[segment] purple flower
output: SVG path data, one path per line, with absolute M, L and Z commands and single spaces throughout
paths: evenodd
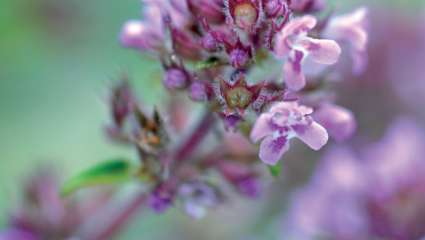
M 184 183 L 179 187 L 178 194 L 180 198 L 183 202 L 186 213 L 190 216 L 196 219 L 202 218 L 207 214 L 207 209 L 215 207 L 220 201 L 220 196 L 216 189 L 212 186 L 208 184 L 203 182 L 196 181 L 194 182 L 190 182 Z
M 338 61 L 341 51 L 339 45 L 333 40 L 315 39 L 306 35 L 316 26 L 317 22 L 315 17 L 308 15 L 307 16 L 296 18 L 289 22 L 276 37 L 274 52 L 277 57 L 287 60 L 286 61 L 283 67 L 283 72 L 287 86 L 292 90 L 298 91 L 304 87 L 307 82 L 303 73 L 303 66 L 307 60 L 313 64 L 332 65 Z
M 353 136 L 356 130 L 357 126 L 355 118 L 353 114 L 350 110 L 344 108 L 333 104 L 325 104 L 321 106 L 314 112 L 313 117 L 318 123 L 325 127 L 331 137 L 338 141 L 338 142 L 346 140 Z
M 312 181 L 295 195 L 293 202 L 293 206 L 289 212 L 286 222 L 286 229 L 292 233 L 284 236 L 300 239 L 313 239 L 319 237 L 326 237 L 326 239 L 398 239 L 402 240 L 419 239 L 425 236 L 425 193 L 425 178 L 422 174 L 425 170 L 425 163 L 423 159 L 425 152 L 425 137 L 415 123 L 409 120 L 403 119 L 395 123 L 381 141 L 370 146 L 357 155 L 347 149 L 334 149 L 327 154 L 313 175 Z
M 324 146 L 328 140 L 328 134 L 325 128 L 320 125 L 310 116 L 313 112 L 312 108 L 300 105 L 296 102 L 280 102 L 271 107 L 268 113 L 263 113 L 257 120 L 254 125 L 250 135 L 252 142 L 257 142 L 262 139 L 259 156 L 261 160 L 267 164 L 275 165 L 282 156 L 289 148 L 289 140 L 294 137 L 297 137 L 314 150 L 318 150 Z
M 174 200 L 175 194 L 172 186 L 171 186 L 167 183 L 162 183 L 153 190 L 149 197 L 148 201 L 149 207 L 157 213 L 162 213 L 172 206 Z
M 189 75 L 184 69 L 176 68 L 171 68 L 166 71 L 163 81 L 164 84 L 167 89 L 172 90 L 183 89 L 188 86 L 189 82 L 190 82 Z
M 356 74 L 360 74 L 365 70 L 367 63 L 367 46 L 368 42 L 367 23 L 367 18 L 368 12 L 366 8 L 362 7 L 351 13 L 331 18 L 329 22 L 323 32 L 323 36 L 327 38 L 335 40 L 342 44 L 348 44 L 352 59 L 353 63 L 353 72 Z
M 120 36 L 120 41 L 125 47 L 134 48 L 145 51 L 150 50 L 156 50 L 161 46 L 164 39 L 164 26 L 162 20 L 161 3 L 153 1 L 145 0 L 144 13 L 145 13 L 144 20 L 130 20 L 125 23 L 121 31 Z

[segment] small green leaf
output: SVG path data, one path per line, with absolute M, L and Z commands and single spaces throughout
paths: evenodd
M 207 59 L 207 60 L 196 63 L 196 68 L 199 70 L 206 69 L 218 66 L 222 64 L 223 64 L 219 58 L 215 57 L 211 57 Z
M 280 163 L 275 164 L 277 165 L 272 166 L 268 166 L 270 172 L 273 177 L 277 177 L 280 176 L 282 169 L 282 164 Z
M 126 182 L 132 179 L 135 175 L 137 171 L 136 167 L 125 160 L 121 159 L 115 159 L 117 160 L 112 160 L 101 163 L 79 174 L 65 182 L 62 187 L 61 192 L 62 196 L 66 196 L 82 188 L 99 185 L 103 185 Z

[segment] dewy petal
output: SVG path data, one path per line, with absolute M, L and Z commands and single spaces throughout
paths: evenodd
M 317 123 L 313 121 L 310 125 L 302 125 L 294 126 L 293 129 L 295 132 L 297 137 L 301 140 L 311 148 L 315 150 L 318 150 L 324 146 L 327 142 L 329 137 L 327 132 L 325 128 Z
M 343 141 L 351 137 L 354 133 L 356 129 L 356 122 L 353 113 L 347 109 L 342 107 L 331 104 L 326 104 L 315 111 L 313 116 L 316 121 L 324 127 L 326 128 L 330 136 L 334 138 L 337 141 Z
M 296 91 L 300 90 L 301 89 L 305 86 L 306 82 L 305 76 L 304 75 L 302 71 L 302 61 L 304 57 L 304 54 L 300 51 L 295 51 L 294 57 L 289 59 L 288 60 L 283 66 L 283 70 L 285 81 L 289 89 Z
M 335 64 L 338 60 L 341 53 L 341 49 L 337 42 L 333 40 L 307 38 L 306 38 L 301 42 L 301 43 L 304 48 L 309 52 L 308 56 L 315 62 L 328 65 Z
M 265 163 L 270 165 L 274 165 L 280 160 L 283 155 L 289 148 L 288 140 L 285 136 L 281 136 L 277 138 L 273 138 L 273 136 L 267 136 L 262 142 L 260 146 L 259 156 L 261 160 Z
M 273 133 L 273 130 L 270 126 L 271 117 L 272 117 L 270 113 L 262 113 L 256 121 L 251 131 L 250 136 L 250 137 L 253 142 L 257 142 L 261 139 Z

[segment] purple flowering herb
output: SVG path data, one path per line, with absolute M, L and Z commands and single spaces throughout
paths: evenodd
M 333 20 L 322 19 L 315 15 L 305 15 L 319 12 L 326 6 L 323 1 L 315 0 L 144 0 L 144 15 L 142 19 L 131 20 L 124 24 L 119 37 L 122 46 L 155 56 L 163 68 L 162 82 L 171 93 L 179 89 L 179 95 L 198 103 L 203 110 L 203 114 L 195 124 L 191 116 L 194 112 L 193 107 L 170 93 L 169 104 L 164 107 L 159 102 L 152 114 L 146 114 L 149 107 L 141 105 L 130 91 L 131 87 L 125 84 L 113 90 L 111 103 L 112 127 L 107 129 L 110 137 L 136 149 L 139 158 L 136 165 L 124 164 L 125 179 L 132 178 L 143 182 L 146 188 L 99 234 L 106 240 L 115 234 L 137 208 L 146 204 L 157 212 L 163 212 L 180 200 L 188 214 L 196 218 L 202 217 L 207 210 L 221 203 L 221 194 L 225 195 L 225 186 L 218 184 L 213 186 L 205 181 L 211 173 L 218 172 L 224 183 L 231 185 L 233 190 L 245 197 L 256 198 L 262 189 L 261 174 L 257 171 L 258 157 L 268 165 L 275 165 L 289 148 L 291 138 L 297 138 L 315 150 L 321 149 L 328 141 L 329 135 L 339 141 L 347 139 L 353 135 L 356 128 L 353 114 L 347 109 L 337 106 L 333 97 L 337 92 L 331 87 L 325 91 L 322 81 L 330 84 L 328 77 L 340 57 L 342 42 L 348 42 L 356 64 L 365 66 L 365 60 L 358 60 L 366 48 L 367 36 L 364 25 L 367 16 L 364 10 Z M 269 62 L 276 63 L 281 70 L 265 69 Z M 112 171 L 109 181 L 123 181 Z M 255 143 L 261 141 L 259 152 L 248 139 Z M 216 136 L 215 140 L 207 138 L 213 129 Z M 334 66 L 326 72 L 313 69 Z M 236 140 L 228 135 L 232 133 L 242 136 Z M 224 126 L 220 128 L 216 121 L 222 121 Z

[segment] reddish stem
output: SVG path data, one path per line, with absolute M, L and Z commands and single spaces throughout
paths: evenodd
M 99 232 L 94 234 L 94 236 L 87 239 L 100 240 L 105 240 L 110 239 L 120 231 L 128 222 L 134 215 L 137 211 L 146 201 L 148 197 L 147 193 L 141 193 L 131 200 L 121 213 L 111 222 L 104 228 Z M 175 162 L 182 162 L 191 155 L 196 148 L 202 141 L 206 137 L 214 123 L 214 116 L 211 111 L 207 111 L 202 118 L 198 124 L 197 128 L 193 131 L 189 137 L 177 150 L 174 156 Z
M 122 229 L 131 219 L 138 211 L 139 208 L 146 202 L 147 198 L 147 194 L 145 193 L 140 193 L 140 194 L 130 201 L 123 211 L 110 222 L 107 227 L 103 228 L 100 232 L 97 233 L 92 237 L 88 239 L 99 240 L 105 240 L 112 239 L 112 237 L 122 230 Z
M 198 124 L 197 128 L 193 131 L 189 138 L 180 146 L 176 152 L 174 159 L 176 162 L 180 162 L 184 161 L 191 155 L 198 145 L 199 145 L 209 132 L 214 123 L 214 116 L 212 112 L 207 110 L 203 117 Z

